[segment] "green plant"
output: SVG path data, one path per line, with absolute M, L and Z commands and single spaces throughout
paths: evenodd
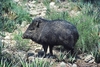
M 53 65 L 52 62 L 50 62 L 42 58 L 41 59 L 37 58 L 35 58 L 33 62 L 30 62 L 28 63 L 21 60 L 20 61 L 22 65 L 22 67 L 51 67 Z
M 67 54 L 63 53 L 60 51 L 60 53 L 57 57 L 57 61 L 65 61 L 66 57 Z
M 11 65 L 7 60 L 8 55 L 3 55 L 2 51 L 3 49 L 3 44 L 0 39 L 0 67 L 11 67 Z M 10 55 L 9 56 L 10 58 Z
M 100 50 L 97 49 L 99 48 L 94 48 L 93 52 L 92 50 L 91 53 L 94 57 L 95 59 L 96 64 L 97 63 L 100 63 Z M 100 47 L 100 44 L 99 45 Z
M 29 13 L 21 6 L 16 3 L 12 0 L 1 0 L 0 3 L 0 31 L 4 31 L 13 32 L 16 28 L 16 24 L 21 24 L 23 20 L 31 21 L 31 19 Z
M 10 65 L 6 60 L 1 59 L 0 63 L 0 67 L 11 67 L 11 63 Z
M 73 57 L 70 53 L 68 57 L 68 62 L 73 63 L 74 63 L 76 59 L 74 55 Z
M 16 42 L 16 48 L 18 49 L 27 51 L 29 48 L 28 43 L 30 42 L 27 40 L 22 39 L 22 32 L 20 31 L 19 30 L 18 34 L 14 34 L 14 39 Z
M 77 23 L 78 21 L 77 26 L 79 32 L 79 36 L 80 35 L 77 48 L 79 47 L 82 51 L 83 52 L 90 52 L 95 46 L 96 48 L 96 44 L 98 40 L 98 34 L 97 36 L 98 30 L 98 28 L 95 28 L 95 23 L 93 21 L 94 18 L 91 16 L 84 15 L 80 16 L 78 18 L 74 18 L 74 21 L 72 18 L 73 22 L 74 22 L 75 19 L 75 21 L 78 20 Z M 80 19 L 80 20 L 79 21 L 79 19 Z
M 2 58 L 2 45 L 3 45 L 0 39 L 0 61 Z
M 19 6 L 15 5 L 14 7 L 13 5 L 13 12 L 16 13 L 17 18 L 15 19 L 16 23 L 21 24 L 23 20 L 24 21 L 29 21 L 30 23 L 31 19 L 29 13 L 28 14 L 27 10 L 23 9 L 23 6 Z

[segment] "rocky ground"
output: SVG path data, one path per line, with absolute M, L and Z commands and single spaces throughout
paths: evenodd
M 42 48 L 41 45 L 38 44 L 30 40 L 29 39 L 29 43 L 28 44 L 26 44 L 30 46 L 28 50 L 25 50 L 27 51 L 17 49 L 15 45 L 16 45 L 16 41 L 14 40 L 14 36 L 12 35 L 17 34 L 19 34 L 19 30 L 23 32 L 25 31 L 28 26 L 26 23 L 26 21 L 23 21 L 21 25 L 18 25 L 18 29 L 16 30 L 12 33 L 10 33 L 6 32 L 5 35 L 6 35 L 5 37 L 1 37 L 1 41 L 3 44 L 5 48 L 3 49 L 2 53 L 5 55 L 10 55 L 10 57 L 14 57 L 15 56 L 17 58 L 21 57 L 23 60 L 27 60 L 34 61 L 34 55 L 38 54 L 39 51 L 43 49 Z M 95 61 L 95 57 L 94 59 L 93 55 L 89 54 L 91 55 L 85 54 L 79 54 L 77 60 L 73 63 L 69 63 L 67 58 L 65 61 L 60 60 L 62 61 L 58 62 L 54 62 L 58 60 L 54 59 L 51 59 L 54 61 L 51 61 L 56 63 L 57 64 L 53 66 L 56 67 L 100 67 L 100 64 L 97 64 Z M 40 16 L 43 17 L 46 15 L 46 10 L 47 10 L 46 6 L 41 2 L 37 3 L 35 2 L 37 1 L 31 0 L 26 3 L 25 4 L 25 9 L 27 9 L 30 14 L 32 18 Z M 77 10 L 76 12 L 76 8 L 75 10 L 71 10 L 71 9 L 68 5 L 70 5 L 69 3 L 66 2 L 62 2 L 63 3 L 60 3 L 63 7 L 64 8 L 59 8 L 59 6 L 55 5 L 55 2 L 50 2 L 49 6 L 50 6 L 51 9 L 54 9 L 58 11 L 62 11 L 67 10 L 68 11 L 71 17 L 72 16 L 76 16 L 81 13 L 80 12 L 80 11 Z M 20 0 L 14 0 L 15 2 L 21 5 L 22 1 L 21 3 Z M 54 50 L 55 55 L 58 55 L 59 57 L 60 51 L 59 53 Z M 65 4 L 66 6 L 66 3 L 67 3 L 67 6 L 68 6 L 66 10 L 66 8 L 67 7 L 64 7 Z M 9 56 L 8 57 L 9 59 Z

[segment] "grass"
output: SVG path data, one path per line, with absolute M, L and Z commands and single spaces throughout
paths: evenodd
M 41 58 L 42 59 L 36 58 L 35 58 L 33 62 L 27 62 L 23 60 L 22 60 L 20 57 L 19 62 L 14 63 L 10 63 L 6 60 L 4 60 L 2 59 L 0 63 L 0 67 L 52 67 L 53 63 L 50 61 L 44 60 Z
M 28 50 L 30 46 L 28 46 L 29 42 L 29 40 L 26 40 L 22 39 L 22 33 L 20 29 L 18 33 L 19 34 L 14 34 L 14 39 L 16 42 L 16 48 L 20 50 L 28 51 Z
M 7 63 L 5 59 L 5 61 L 1 60 L 0 63 L 0 67 L 11 67 L 11 64 Z
M 3 0 L 1 1 L 0 2 L 1 7 L 0 5 L 1 9 L 0 7 L 0 16 L 1 14 L 0 19 L 0 30 L 11 32 L 12 32 L 17 28 L 16 25 L 17 24 L 21 24 L 22 22 L 22 21 L 26 20 L 27 21 L 31 21 L 31 19 L 29 13 L 23 8 L 24 7 L 19 5 L 19 7 L 14 1 L 10 0 Z
M 21 61 L 20 61 L 22 65 L 22 67 L 51 67 L 52 66 L 52 62 L 45 60 L 42 59 L 44 58 L 38 59 L 40 58 L 35 58 L 33 62 L 29 62 L 29 63 Z

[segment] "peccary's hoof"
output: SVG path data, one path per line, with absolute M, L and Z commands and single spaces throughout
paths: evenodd
M 32 56 L 34 56 L 34 53 L 29 53 L 28 52 L 27 57 Z
M 56 57 L 56 56 L 49 53 L 45 55 L 45 58 L 50 58 L 55 59 Z
M 39 51 L 37 56 L 39 57 L 43 57 L 45 54 L 45 52 L 43 51 Z

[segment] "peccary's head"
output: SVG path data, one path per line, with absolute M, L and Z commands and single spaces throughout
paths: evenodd
M 24 38 L 22 39 L 29 39 L 34 38 L 32 37 L 36 35 L 34 34 L 37 34 L 36 30 L 38 29 L 41 22 L 42 22 L 42 18 L 40 17 L 38 18 L 34 18 L 36 19 L 32 20 L 32 22 L 29 26 L 25 32 L 22 37 Z

